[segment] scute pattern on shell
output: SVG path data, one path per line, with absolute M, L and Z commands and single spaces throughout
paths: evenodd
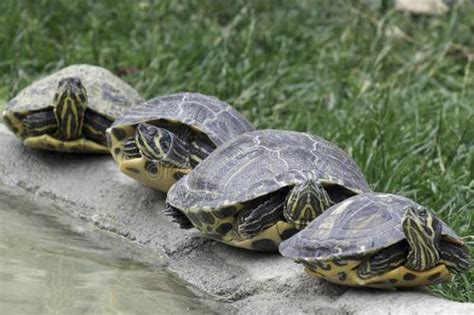
M 113 123 L 112 127 L 123 125 L 133 125 L 154 120 L 161 119 L 180 122 L 193 127 L 205 133 L 214 144 L 218 146 L 230 139 L 245 132 L 251 131 L 255 129 L 248 121 L 248 120 L 228 104 L 214 97 L 196 93 L 183 92 L 154 98 L 143 103 L 137 106 L 131 111 L 119 118 Z
M 369 254 L 405 239 L 401 224 L 405 209 L 409 207 L 420 208 L 419 204 L 407 198 L 390 194 L 370 192 L 354 196 L 329 208 L 303 230 L 280 245 L 280 252 L 287 257 L 310 258 L 314 260 L 328 260 L 352 257 Z M 442 234 L 455 239 L 460 239 L 440 218 L 442 225 Z
M 24 89 L 6 105 L 6 111 L 23 112 L 45 108 L 51 105 L 59 80 L 66 77 L 76 77 L 80 78 L 88 94 L 88 107 L 104 115 L 115 118 L 122 114 L 132 106 L 143 101 L 142 97 L 132 87 L 109 71 L 100 67 L 89 65 L 72 65 L 36 81 Z
M 168 195 L 168 202 L 175 207 L 184 211 L 207 210 L 215 209 L 240 202 L 244 202 L 277 190 L 283 187 L 300 183 L 310 178 L 318 179 L 323 181 L 337 183 L 357 192 L 371 191 L 363 175 L 349 155 L 333 144 L 321 138 L 298 132 L 277 130 L 261 130 L 247 133 L 220 146 L 189 175 L 185 177 L 172 188 Z

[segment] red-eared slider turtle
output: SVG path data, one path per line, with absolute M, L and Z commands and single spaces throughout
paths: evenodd
M 218 148 L 191 173 L 175 184 L 169 191 L 167 201 L 169 206 L 167 212 L 184 228 L 196 227 L 211 238 L 235 246 L 255 250 L 276 251 L 281 240 L 287 238 L 306 225 L 332 204 L 359 193 L 371 191 L 363 175 L 349 155 L 333 144 L 321 138 L 298 132 L 273 130 L 261 130 L 244 134 Z
M 143 100 L 136 91 L 126 83 L 104 68 L 88 65 L 74 65 L 62 69 L 33 83 L 20 92 L 16 97 L 9 101 L 3 114 L 3 118 L 10 130 L 20 138 L 25 145 L 33 148 L 69 152 L 109 153 L 106 142 L 105 131 L 118 116 L 122 114 L 132 106 Z
M 195 93 L 178 93 L 154 98 L 139 105 L 129 112 L 117 119 L 108 131 L 110 150 L 121 171 L 144 185 L 166 192 L 180 177 L 189 172 L 212 152 L 216 147 L 233 138 L 243 133 L 254 130 L 253 126 L 244 117 L 228 104 L 214 97 Z
M 302 231 L 280 244 L 281 254 L 304 264 L 309 274 L 340 284 L 354 286 L 389 287 L 401 287 L 429 285 L 449 281 L 453 272 L 463 272 L 469 268 L 469 255 L 467 246 L 448 226 L 431 211 L 409 199 L 395 195 L 378 193 L 367 193 L 352 197 L 328 209 Z

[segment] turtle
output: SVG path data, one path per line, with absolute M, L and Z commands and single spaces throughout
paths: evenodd
M 328 209 L 304 229 L 280 244 L 279 250 L 282 255 L 303 264 L 308 274 L 342 285 L 394 289 L 398 287 L 412 287 L 436 284 L 450 281 L 452 274 L 466 271 L 469 267 L 469 249 L 458 235 L 431 210 L 405 197 L 384 193 L 370 192 L 354 196 Z
M 183 229 L 195 227 L 208 237 L 226 244 L 246 249 L 262 251 L 278 251 L 279 243 L 303 228 L 329 206 L 356 194 L 371 191 L 367 181 L 350 156 L 334 144 L 322 138 L 301 132 L 269 129 L 249 132 L 225 143 L 212 153 L 189 174 L 185 176 L 168 191 L 166 212 Z
M 189 172 L 219 146 L 225 142 L 243 133 L 255 130 L 252 124 L 241 114 L 231 106 L 215 97 L 198 93 L 186 92 L 180 92 L 156 97 L 138 105 L 128 112 L 117 119 L 107 131 L 109 142 L 109 148 L 119 168 L 123 173 L 145 185 L 161 191 L 166 192 L 176 181 Z
M 105 153 L 109 154 L 106 140 L 105 131 L 118 116 L 122 114 L 132 106 L 144 101 L 137 91 L 108 70 L 101 67 L 83 64 L 84 65 L 71 65 L 32 83 L 7 103 L 3 118 L 8 128 L 23 141 L 25 145 L 33 148 L 66 152 Z

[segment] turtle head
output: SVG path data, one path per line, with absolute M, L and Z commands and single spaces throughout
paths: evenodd
M 166 129 L 149 124 L 143 123 L 139 123 L 136 129 L 135 141 L 141 155 L 146 159 L 179 168 L 190 168 L 189 153 L 186 143 L 180 139 L 172 132 Z
M 53 102 L 53 110 L 58 124 L 57 137 L 62 140 L 72 140 L 81 137 L 84 114 L 87 107 L 87 93 L 80 79 L 76 77 L 68 77 L 60 80 L 57 87 Z
M 297 229 L 302 229 L 317 217 L 324 211 L 331 206 L 331 200 L 328 193 L 322 185 L 317 181 L 311 179 L 299 185 L 296 185 L 289 193 L 286 199 L 285 207 L 283 213 L 288 222 L 293 223 Z
M 436 265 L 439 260 L 439 245 L 441 237 L 442 225 L 438 218 L 428 209 L 420 207 L 418 208 L 410 207 L 405 210 L 402 222 L 402 227 L 410 248 L 407 260 L 407 266 L 412 269 L 420 271 L 428 269 Z

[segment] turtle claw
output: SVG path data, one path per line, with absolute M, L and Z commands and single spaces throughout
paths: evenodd
M 172 222 L 178 223 L 181 229 L 190 229 L 194 227 L 192 223 L 181 211 L 176 208 L 171 206 L 172 205 L 167 204 L 165 209 L 163 209 L 163 213 L 168 216 L 172 218 Z

